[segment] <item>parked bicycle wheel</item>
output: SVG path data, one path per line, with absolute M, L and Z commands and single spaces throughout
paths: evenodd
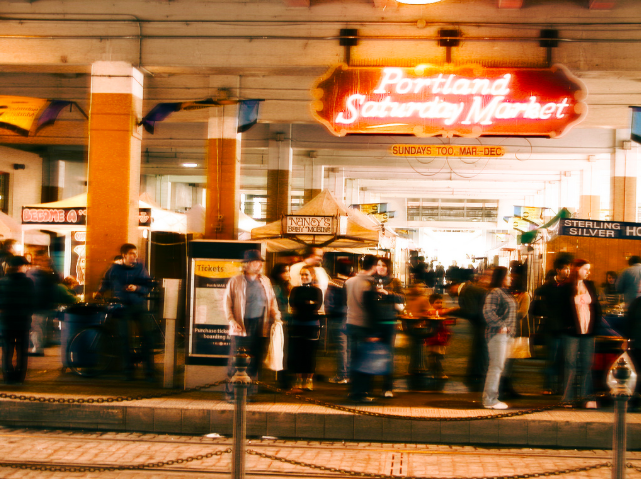
M 110 349 L 110 336 L 102 327 L 91 327 L 82 330 L 74 336 L 69 345 L 67 353 L 67 362 L 72 371 L 77 374 L 84 377 L 93 377 L 102 374 L 110 365 L 113 353 Z

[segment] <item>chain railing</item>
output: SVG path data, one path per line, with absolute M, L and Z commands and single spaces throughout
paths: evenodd
M 211 458 L 217 456 L 221 456 L 232 452 L 231 448 L 226 449 L 204 454 L 160 462 L 154 462 L 132 465 L 94 466 L 69 466 L 41 463 L 33 463 L 29 464 L 23 463 L 0 462 L 0 467 L 16 469 L 39 471 L 66 472 L 84 473 L 87 472 L 109 472 L 127 470 L 136 470 L 153 469 L 171 465 L 187 463 Z
M 318 465 L 295 460 L 247 449 L 247 454 L 257 456 L 262 458 L 312 469 L 353 476 L 364 477 L 378 479 L 523 479 L 544 476 L 560 475 L 574 473 L 583 472 L 612 466 L 611 462 L 600 463 L 595 465 L 551 471 L 546 471 L 534 473 L 528 473 L 513 475 L 504 475 L 502 476 L 494 475 L 487 477 L 469 477 L 459 476 L 446 478 L 430 476 L 403 476 L 371 473 Z
M 74 404 L 93 404 L 118 403 L 166 397 L 188 393 L 216 387 L 229 382 L 228 378 L 219 381 L 181 390 L 165 391 L 148 395 L 126 396 L 91 398 L 72 398 L 56 397 L 34 396 L 21 395 L 13 393 L 0 393 L 0 398 L 22 401 L 45 403 Z

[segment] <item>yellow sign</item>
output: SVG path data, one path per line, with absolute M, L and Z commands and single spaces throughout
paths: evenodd
M 4 96 L 0 95 L 0 123 L 9 128 L 22 134 L 27 134 L 31 129 L 34 122 L 43 108 L 47 105 L 48 100 L 44 99 L 36 98 L 12 96 Z
M 370 215 L 376 218 L 376 219 L 382 223 L 384 223 L 388 221 L 389 217 L 388 213 L 386 212 L 382 213 L 375 213 Z
M 194 264 L 194 275 L 207 278 L 229 278 L 238 274 L 242 271 L 242 261 L 232 261 L 224 260 L 226 261 L 206 260 L 197 260 Z
M 512 217 L 508 222 L 512 227 L 514 229 L 523 232 L 529 231 L 533 226 L 530 222 L 519 217 Z
M 487 157 L 496 158 L 503 157 L 505 153 L 505 148 L 493 145 L 419 145 L 400 144 L 391 146 L 390 151 L 393 156 L 418 157 Z
M 379 203 L 372 203 L 368 204 L 360 204 L 359 207 L 360 211 L 365 214 L 375 214 L 379 213 L 379 209 L 380 205 Z

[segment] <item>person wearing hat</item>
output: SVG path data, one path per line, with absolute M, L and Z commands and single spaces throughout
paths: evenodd
M 266 344 L 265 338 L 269 337 L 271 325 L 275 322 L 281 322 L 281 316 L 271 283 L 267 276 L 261 273 L 265 261 L 259 250 L 246 250 L 243 256 L 243 272 L 228 281 L 223 300 L 225 316 L 229 324 L 229 333 L 231 341 L 228 368 L 229 378 L 235 373 L 233 359 L 239 347 L 245 348 L 251 357 L 251 361 L 246 373 L 255 381 L 257 377 Z M 229 382 L 226 386 L 226 393 L 228 401 L 233 399 L 233 387 Z
M 35 298 L 33 282 L 25 275 L 29 262 L 22 256 L 13 256 L 8 259 L 6 275 L 0 279 L 0 328 L 2 332 L 3 361 L 2 366 L 3 377 L 6 384 L 24 383 L 28 364 L 28 357 L 27 352 L 29 344 L 29 335 Z M 16 365 L 13 364 L 14 349 L 16 356 Z

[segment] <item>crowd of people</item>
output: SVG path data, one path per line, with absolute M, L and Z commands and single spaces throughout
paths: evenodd
M 493 267 L 479 273 L 471 269 L 456 268 L 451 276 L 444 273 L 441 289 L 429 276 L 413 274 L 413 283 L 406 290 L 392 274 L 390 261 L 386 258 L 367 255 L 362 258 L 359 270 L 344 258 L 335 264 L 336 278 L 329 278 L 322 265 L 323 251 L 319 248 L 310 248 L 302 261 L 291 265 L 280 263 L 273 267 L 269 281 L 261 272 L 264 260 L 257 251 L 247 252 L 244 272 L 232 280 L 227 288 L 225 308 L 233 339 L 232 350 L 242 343 L 254 358 L 261 358 L 269 339 L 271 324 L 280 323 L 285 329 L 284 368 L 279 374 L 281 386 L 299 392 L 313 390 L 322 321 L 326 317 L 329 336 L 335 352 L 335 374 L 329 382 L 348 385 L 348 398 L 367 403 L 394 396 L 394 346 L 397 332 L 410 323 L 417 325 L 431 324 L 430 335 L 424 342 L 430 373 L 435 377 L 444 376 L 443 364 L 451 334 L 446 318 L 459 317 L 470 322 L 472 337 L 465 382 L 470 390 L 481 392 L 483 406 L 490 409 L 507 409 L 506 400 L 520 397 L 512 381 L 515 359 L 531 357 L 529 338 L 533 331 L 532 316 L 544 317 L 537 332 L 545 341 L 546 361 L 544 394 L 559 395 L 567 406 L 593 408 L 598 404 L 589 398 L 593 391 L 592 370 L 596 334 L 604 317 L 600 304 L 613 303 L 622 293 L 628 306 L 627 337 L 641 340 L 641 298 L 637 299 L 641 282 L 641 258 L 631 257 L 629 268 L 620 274 L 610 271 L 599 288 L 589 278 L 591 265 L 588 261 L 562 256 L 556 260 L 543 285 L 531 296 L 526 287 L 526 265 L 513 261 L 509 267 Z M 375 374 L 382 377 L 380 394 L 373 391 Z M 248 373 L 255 379 L 259 371 L 260 361 L 256 361 Z M 634 361 L 641 360 L 641 349 L 632 348 Z M 444 307 L 444 296 L 455 302 L 454 307 Z M 415 366 L 416 358 L 410 357 L 410 372 Z M 229 375 L 234 374 L 230 363 Z

